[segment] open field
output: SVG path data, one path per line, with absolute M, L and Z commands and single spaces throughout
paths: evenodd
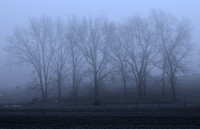
M 164 129 L 173 128 L 200 128 L 200 109 L 194 108 L 145 108 L 123 107 L 64 107 L 46 108 L 42 107 L 32 108 L 19 108 L 0 108 L 0 127 L 5 129 L 10 128 L 17 128 L 21 129 L 26 128 L 36 129 L 39 128 L 41 129 L 46 128 L 51 129 L 58 128 L 65 128 L 81 129 L 83 128 L 88 129 L 98 128 L 96 129 L 109 128 L 119 128 L 117 129 L 126 128 L 128 129 L 133 128 L 160 128 Z
M 111 128 L 118 129 L 151 128 L 155 129 L 160 128 L 160 129 L 183 128 L 187 129 L 200 128 L 200 89 L 198 85 L 200 84 L 199 79 L 200 75 L 189 77 L 188 76 L 179 78 L 177 85 L 177 101 L 171 101 L 170 87 L 166 87 L 166 96 L 161 96 L 161 88 L 160 84 L 149 83 L 148 95 L 142 100 L 137 99 L 137 89 L 129 87 L 129 92 L 128 96 L 124 97 L 120 90 L 102 92 L 101 99 L 101 106 L 97 107 L 93 106 L 93 94 L 79 96 L 75 103 L 69 96 L 63 96 L 63 100 L 60 104 L 56 102 L 56 93 L 52 96 L 50 96 L 48 103 L 45 104 L 40 101 L 40 95 L 38 91 L 27 90 L 24 88 L 20 88 L 16 90 L 3 89 L 1 90 L 2 94 L 0 97 L 0 128 L 7 129 L 45 129 L 83 129 L 81 128 L 90 129 L 104 129 Z M 37 102 L 33 104 L 31 103 L 33 98 L 38 98 Z

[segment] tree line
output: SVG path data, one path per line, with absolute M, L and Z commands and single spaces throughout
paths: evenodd
M 162 78 L 162 93 L 165 94 L 166 77 L 169 79 L 172 92 L 172 97 L 174 101 L 176 98 L 176 74 L 184 71 L 186 59 L 188 54 L 191 49 L 190 38 L 191 40 L 191 31 L 189 19 L 181 18 L 177 18 L 167 12 L 153 10 L 148 17 L 135 16 L 127 18 L 119 22 L 114 22 L 104 17 L 88 18 L 70 17 L 66 20 L 60 19 L 54 19 L 47 16 L 43 16 L 40 18 L 32 18 L 27 25 L 28 26 L 16 28 L 14 31 L 8 38 L 8 44 L 6 49 L 9 54 L 14 57 L 20 62 L 25 63 L 29 63 L 33 68 L 37 76 L 36 81 L 40 89 L 43 102 L 47 102 L 49 85 L 53 81 L 57 88 L 58 92 L 58 101 L 61 102 L 61 93 L 64 83 L 67 77 L 72 83 L 72 87 L 73 98 L 76 99 L 78 94 L 78 90 L 83 80 L 90 81 L 94 88 L 94 105 L 100 105 L 100 87 L 113 76 L 120 76 L 121 82 L 123 82 L 123 91 L 124 95 L 127 95 L 127 83 L 128 79 L 133 80 L 136 84 L 138 92 L 138 98 L 142 99 L 146 95 L 147 77 L 157 69 L 159 69 L 160 75 Z M 89 76 L 89 78 L 85 78 L 85 76 Z

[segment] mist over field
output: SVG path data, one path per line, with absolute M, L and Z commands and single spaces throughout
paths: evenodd
M 190 100 L 194 100 L 192 95 L 198 98 L 199 80 L 200 73 L 199 66 L 199 44 L 200 20 L 198 12 L 200 4 L 198 1 L 160 1 L 156 0 L 150 1 L 141 0 L 131 1 L 127 0 L 123 1 L 92 1 L 88 0 L 84 1 L 69 1 L 71 0 L 57 2 L 44 0 L 27 1 L 23 0 L 11 1 L 0 1 L 0 16 L 2 17 L 0 23 L 0 56 L 0 103 L 5 104 L 12 103 L 25 103 L 36 98 L 40 101 L 61 101 L 66 102 L 72 99 L 90 98 L 91 103 L 99 103 L 109 98 L 114 101 L 120 98 L 128 98 L 127 101 L 134 101 L 138 99 L 145 99 L 150 98 L 154 100 L 158 96 L 164 99 L 172 100 L 177 98 L 182 101 L 191 96 Z
M 188 129 L 199 128 L 200 118 L 200 23 L 200 2 L 196 0 L 107 0 L 10 0 L 0 0 L 0 128 L 25 129 L 69 129 L 67 128 L 80 129 L 84 128 L 91 129 L 142 129 L 146 128 L 151 129 L 186 128 Z

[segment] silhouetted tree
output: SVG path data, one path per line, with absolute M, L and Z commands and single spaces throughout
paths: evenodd
M 95 105 L 99 105 L 100 104 L 99 89 L 100 83 L 109 73 L 110 72 L 107 67 L 108 65 L 108 59 L 107 52 L 108 46 L 107 42 L 105 38 L 105 29 L 107 21 L 103 18 L 97 18 L 93 20 L 91 19 L 89 19 L 83 20 L 81 30 L 82 33 L 80 35 L 81 44 L 79 45 L 82 52 L 86 60 L 86 61 L 89 65 L 89 69 L 92 73 L 93 74 L 94 92 L 94 103 Z
M 147 19 L 143 19 L 140 17 L 134 17 L 130 19 L 123 25 L 124 29 L 122 34 L 121 35 L 123 41 L 126 46 L 127 57 L 127 61 L 129 65 L 129 67 L 132 72 L 138 88 L 138 97 L 141 98 L 145 95 L 146 95 L 146 79 L 148 74 L 153 68 L 153 61 L 157 53 L 156 49 L 157 45 L 157 40 L 155 31 L 151 24 L 151 22 Z
M 60 104 L 61 100 L 61 93 L 62 89 L 61 89 L 65 78 L 66 78 L 69 67 L 66 65 L 69 65 L 69 61 L 70 55 L 68 53 L 68 49 L 66 43 L 66 29 L 65 25 L 62 21 L 61 19 L 57 19 L 55 31 L 55 40 L 56 44 L 55 45 L 52 49 L 54 52 L 53 51 L 52 65 L 52 69 L 54 73 L 55 77 L 56 84 L 58 89 L 58 101 Z
M 173 100 L 176 100 L 176 91 L 175 86 L 176 78 L 176 74 L 182 70 L 183 70 L 184 64 L 184 60 L 186 57 L 190 49 L 190 40 L 191 36 L 190 31 L 190 23 L 188 20 L 184 19 L 179 19 L 169 14 L 162 11 L 155 11 L 155 9 L 152 13 L 152 16 L 154 20 L 155 26 L 157 33 L 156 33 L 159 37 L 159 49 L 161 57 L 159 63 L 157 63 L 157 66 L 162 69 L 163 73 L 163 80 L 164 78 L 164 74 L 166 74 L 170 80 L 172 91 L 172 96 Z
M 53 52 L 53 48 L 55 44 L 54 27 L 52 20 L 48 17 L 44 16 L 39 19 L 31 19 L 30 22 L 29 26 L 27 28 L 23 29 L 16 28 L 13 34 L 9 37 L 8 38 L 9 46 L 8 44 L 7 50 L 11 55 L 17 58 L 21 62 L 29 63 L 34 69 L 37 74 L 37 75 L 39 82 L 42 96 L 42 100 L 45 102 L 47 101 L 50 72 L 50 67 L 52 62 Z
M 109 55 L 116 70 L 117 71 L 120 73 L 122 79 L 124 92 L 124 95 L 127 96 L 127 66 L 128 64 L 126 59 L 127 57 L 127 52 L 123 40 L 122 42 L 121 33 L 121 27 L 113 23 L 109 26 L 109 27 L 107 31 L 107 35 L 109 40 Z
M 72 75 L 72 79 L 73 95 L 73 99 L 76 100 L 78 91 L 79 88 L 82 80 L 85 74 L 84 68 L 84 64 L 85 62 L 83 53 L 82 53 L 80 48 L 78 47 L 81 41 L 79 35 L 80 35 L 80 31 L 79 26 L 80 28 L 80 22 L 78 18 L 76 17 L 72 17 L 68 19 L 67 26 L 67 31 L 66 35 L 67 45 L 69 51 L 70 59 L 70 63 Z

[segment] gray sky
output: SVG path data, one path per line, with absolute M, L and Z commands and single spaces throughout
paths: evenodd
M 200 30 L 200 0 L 0 0 L 0 61 L 0 84 L 7 84 L 11 85 L 15 84 L 20 84 L 26 79 L 29 74 L 25 71 L 28 71 L 28 67 L 23 67 L 23 68 L 19 66 L 10 68 L 7 64 L 8 62 L 8 58 L 5 53 L 2 49 L 6 44 L 6 36 L 12 32 L 16 26 L 22 26 L 27 23 L 29 18 L 35 17 L 39 17 L 43 15 L 46 15 L 54 17 L 62 17 L 66 18 L 68 16 L 72 15 L 83 16 L 87 16 L 92 17 L 100 15 L 104 15 L 110 19 L 115 20 L 120 20 L 126 17 L 136 15 L 140 15 L 145 16 L 149 15 L 151 9 L 160 9 L 169 12 L 178 17 L 182 17 L 183 16 L 190 19 L 192 23 L 193 33 L 193 42 L 198 46 L 200 46 L 200 34 L 199 36 Z

